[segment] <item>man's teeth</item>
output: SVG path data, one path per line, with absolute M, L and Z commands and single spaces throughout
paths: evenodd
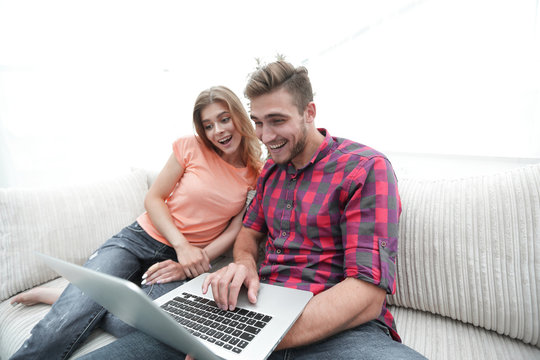
M 232 137 L 232 136 L 232 135 L 225 138 L 218 140 L 218 142 L 224 144 L 228 142 Z
M 283 142 L 282 142 L 278 144 L 268 145 L 269 148 L 274 150 L 280 148 L 286 144 L 286 141 L 285 141 Z

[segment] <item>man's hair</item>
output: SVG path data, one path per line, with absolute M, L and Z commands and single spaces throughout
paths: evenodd
M 296 68 L 290 63 L 283 61 L 276 61 L 259 68 L 254 72 L 250 76 L 244 92 L 245 96 L 250 100 L 283 88 L 292 96 L 294 103 L 301 115 L 306 107 L 313 99 L 313 94 L 310 80 L 308 76 L 308 72 L 306 68 L 302 66 Z

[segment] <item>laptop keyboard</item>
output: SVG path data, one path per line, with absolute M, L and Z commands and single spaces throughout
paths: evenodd
M 271 316 L 237 307 L 234 311 L 225 311 L 220 309 L 214 301 L 198 296 L 184 292 L 181 296 L 176 297 L 161 306 L 169 314 L 195 336 L 214 344 L 236 353 L 241 353 L 266 325 L 272 318 Z

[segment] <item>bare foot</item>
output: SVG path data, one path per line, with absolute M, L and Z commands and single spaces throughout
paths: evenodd
M 39 303 L 43 303 L 51 305 L 58 299 L 62 292 L 62 289 L 56 288 L 36 287 L 26 292 L 19 294 L 13 298 L 12 298 L 10 304 L 14 305 L 18 303 L 28 306 L 34 305 Z

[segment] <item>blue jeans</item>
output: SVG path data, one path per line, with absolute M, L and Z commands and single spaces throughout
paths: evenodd
M 48 314 L 32 329 L 30 338 L 26 340 L 22 347 L 10 359 L 65 359 L 71 356 L 78 346 L 82 344 L 91 333 L 93 329 L 99 326 L 116 336 L 122 337 L 136 330 L 115 317 L 98 304 L 85 295 L 76 287 L 70 284 L 51 308 Z M 174 249 L 152 238 L 135 222 L 122 230 L 102 245 L 88 260 L 84 266 L 91 269 L 126 279 L 140 285 L 142 274 L 154 263 L 169 259 L 176 260 L 176 254 Z M 142 287 L 153 300 L 180 285 L 183 281 Z
M 417 352 L 401 343 L 394 341 L 390 336 L 387 329 L 376 322 L 372 321 L 352 329 L 342 332 L 322 341 L 306 346 L 273 352 L 268 360 L 303 360 L 326 359 L 427 359 Z M 183 359 L 186 355 L 170 347 L 139 331 L 134 331 L 128 335 L 110 344 L 80 358 L 85 360 L 120 359 L 158 359 L 162 360 Z

